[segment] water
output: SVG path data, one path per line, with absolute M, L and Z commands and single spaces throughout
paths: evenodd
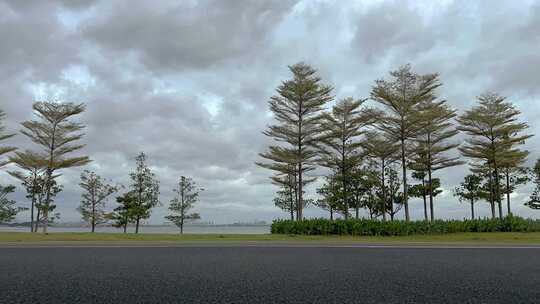
M 232 226 L 222 225 L 216 225 L 200 226 L 190 225 L 184 227 L 184 233 L 189 234 L 266 234 L 270 233 L 270 226 L 246 226 L 236 225 Z M 142 226 L 138 229 L 140 233 L 157 233 L 172 234 L 179 233 L 179 229 L 174 226 Z M 90 232 L 90 227 L 49 227 L 48 232 Z M 0 226 L 0 232 L 25 232 L 29 231 L 29 227 L 18 227 Z M 116 233 L 122 233 L 124 230 L 113 227 L 97 227 L 95 232 Z M 128 232 L 134 232 L 134 227 L 128 227 Z

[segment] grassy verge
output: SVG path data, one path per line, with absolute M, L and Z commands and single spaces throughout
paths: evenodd
M 475 233 L 458 233 L 435 235 L 397 236 L 320 236 L 265 234 L 186 234 L 182 236 L 173 234 L 138 234 L 98 233 L 52 233 L 45 235 L 39 233 L 17 232 L 0 232 L 0 242 L 45 242 L 49 241 L 64 242 L 138 242 L 175 242 L 198 241 L 272 241 L 341 242 L 413 242 L 458 243 L 519 243 L 540 244 L 540 232 L 529 233 L 509 232 Z

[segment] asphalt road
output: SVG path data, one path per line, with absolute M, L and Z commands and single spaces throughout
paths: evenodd
M 114 248 L 96 245 L 80 247 L 61 246 L 49 247 L 0 247 L 0 303 L 538 303 L 540 299 L 540 248 L 458 248 L 350 246 L 345 247 L 288 245 L 210 245 L 201 246 L 123 246 Z

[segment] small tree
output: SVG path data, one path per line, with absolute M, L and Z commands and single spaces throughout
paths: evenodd
M 5 128 L 3 124 L 3 120 L 4 120 L 6 115 L 4 111 L 0 110 L 0 142 L 15 136 L 15 134 L 11 134 L 5 133 Z M 15 150 L 17 149 L 15 147 L 5 146 L 0 146 L 0 157 Z M 2 161 L 0 158 L 0 169 L 4 166 L 10 162 L 8 161 Z
M 275 206 L 289 213 L 291 220 L 294 220 L 294 214 L 297 209 L 298 199 L 297 190 L 296 175 L 295 166 L 289 165 L 290 171 L 284 174 L 277 174 L 272 177 L 272 183 L 278 186 L 279 190 L 276 192 L 276 196 L 273 201 Z
M 387 167 L 386 169 L 387 183 L 385 184 L 386 200 L 385 208 L 390 216 L 391 220 L 393 221 L 397 213 L 403 208 L 404 204 L 404 197 L 403 192 L 400 191 L 401 181 L 396 170 L 391 167 Z M 381 196 L 381 201 L 383 198 Z
M 538 159 L 535 164 L 535 165 L 532 170 L 532 173 L 534 177 L 533 181 L 535 187 L 529 198 L 529 199 L 525 204 L 525 206 L 527 206 L 532 209 L 535 209 L 540 210 L 540 159 Z
M 384 133 L 371 131 L 367 133 L 365 139 L 362 144 L 365 156 L 367 156 L 371 161 L 371 166 L 379 171 L 380 197 L 381 206 L 380 211 L 383 217 L 383 220 L 386 220 L 387 207 L 388 197 L 386 181 L 387 181 L 387 168 L 396 161 L 399 157 L 398 153 L 400 146 L 395 143 L 395 141 L 384 136 Z
M 485 194 L 482 187 L 482 177 L 474 174 L 470 174 L 464 177 L 464 181 L 460 183 L 461 184 L 454 189 L 454 196 L 458 197 L 459 201 L 465 203 L 469 203 L 471 208 L 471 217 L 474 221 L 475 217 L 475 211 L 474 206 L 477 201 L 485 197 Z
M 31 209 L 30 210 L 30 232 L 37 232 L 37 224 L 40 218 L 35 216 L 36 214 L 35 210 L 38 198 L 39 195 L 44 193 L 44 180 L 43 176 L 46 165 L 45 157 L 37 153 L 28 150 L 23 152 L 17 151 L 14 156 L 10 157 L 10 161 L 16 165 L 21 171 L 9 171 L 8 173 L 15 178 L 19 180 L 26 191 L 26 198 L 30 200 Z
M 146 219 L 150 217 L 152 208 L 153 208 L 159 204 L 159 182 L 154 174 L 146 164 L 146 154 L 142 152 L 135 158 L 137 166 L 134 172 L 130 174 L 131 180 L 132 178 L 131 191 L 134 196 L 134 204 L 132 207 L 131 213 L 134 217 L 136 226 L 135 233 L 139 233 L 139 227 L 141 219 Z
M 349 212 L 343 206 L 342 194 L 343 190 L 342 189 L 343 185 L 337 177 L 336 179 L 336 173 L 326 177 L 326 181 L 321 187 L 317 189 L 317 193 L 321 196 L 318 200 L 315 200 L 314 204 L 318 207 L 329 212 L 330 220 L 334 220 L 334 213 L 339 211 L 340 213 Z
M 200 215 L 197 213 L 188 213 L 194 206 L 194 205 L 198 200 L 199 194 L 203 189 L 197 187 L 196 183 L 190 178 L 182 176 L 176 189 L 173 189 L 176 195 L 171 201 L 169 208 L 169 210 L 173 213 L 165 217 L 180 228 L 180 234 L 183 234 L 184 223 L 195 220 L 200 219 Z
M 18 212 L 19 212 L 25 209 L 20 207 L 15 207 L 16 202 L 14 200 L 10 200 L 7 196 L 15 191 L 15 187 L 11 185 L 9 186 L 4 186 L 0 185 L 0 223 L 9 222 L 14 219 Z
M 104 179 L 95 173 L 85 170 L 81 175 L 81 180 L 80 185 L 83 191 L 81 204 L 78 209 L 82 216 L 83 220 L 91 225 L 91 233 L 95 232 L 95 226 L 106 222 L 108 217 L 105 211 L 105 206 L 107 198 L 114 193 L 118 191 L 117 187 L 107 183 Z
M 85 104 L 46 102 L 37 102 L 32 106 L 38 120 L 31 120 L 21 123 L 24 129 L 20 132 L 29 138 L 29 139 L 43 148 L 43 159 L 46 163 L 44 176 L 45 178 L 45 198 L 42 204 L 43 220 L 43 232 L 47 233 L 49 217 L 48 213 L 54 209 L 50 206 L 52 197 L 52 190 L 55 184 L 54 179 L 59 176 L 58 171 L 60 170 L 84 165 L 89 163 L 90 159 L 86 156 L 74 157 L 68 157 L 71 153 L 81 149 L 85 145 L 74 144 L 84 136 L 81 132 L 84 128 L 82 124 L 72 121 L 73 117 L 85 112 Z
M 430 192 L 430 188 L 426 181 L 426 173 L 422 171 L 416 171 L 412 173 L 412 177 L 417 180 L 422 182 L 418 184 L 411 185 L 409 189 L 409 197 L 423 198 L 424 212 L 424 218 L 426 221 L 429 220 L 428 211 L 427 198 Z M 433 178 L 431 187 L 433 190 L 433 197 L 435 197 L 439 194 L 443 192 L 439 189 L 440 185 L 440 180 L 437 178 Z
M 126 233 L 128 224 L 133 223 L 135 218 L 134 212 L 136 205 L 136 200 L 135 193 L 131 192 L 127 192 L 121 196 L 117 197 L 116 200 L 119 206 L 115 208 L 113 213 L 109 216 L 113 221 L 113 226 L 117 228 L 122 228 L 124 233 Z
M 39 192 L 36 206 L 37 212 L 36 228 L 36 232 L 40 225 L 44 226 L 49 223 L 51 223 L 60 218 L 60 213 L 51 213 L 56 209 L 55 200 L 58 194 L 63 191 L 63 186 L 58 184 L 56 180 L 54 179 L 50 181 L 45 177 L 40 177 L 38 183 Z M 46 200 L 48 196 L 48 202 Z

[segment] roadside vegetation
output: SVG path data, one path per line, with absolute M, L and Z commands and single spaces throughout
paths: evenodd
M 470 232 L 540 232 L 540 220 L 525 219 L 518 217 L 509 216 L 502 219 L 449 220 L 421 221 L 403 221 L 399 220 L 391 221 L 383 221 L 364 219 L 331 220 L 327 219 L 309 219 L 301 221 L 281 220 L 274 221 L 271 228 L 271 233 L 280 234 L 319 235 L 385 236 L 404 236 L 425 235 L 446 234 Z

